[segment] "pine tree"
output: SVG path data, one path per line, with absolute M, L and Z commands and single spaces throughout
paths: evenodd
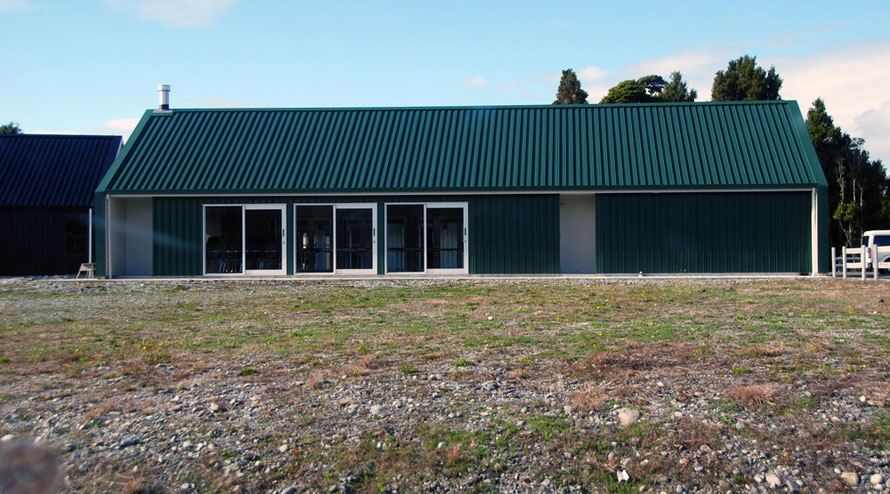
M 553 103 L 554 105 L 577 104 L 588 104 L 587 98 L 588 93 L 581 88 L 581 84 L 573 70 L 569 69 L 563 70 L 557 92 L 556 99 Z
M 671 102 L 693 102 L 697 97 L 697 91 L 694 89 L 688 89 L 686 82 L 682 80 L 682 76 L 679 71 L 671 72 L 670 79 L 664 86 L 661 92 L 661 95 L 664 101 Z
M 745 56 L 729 62 L 726 70 L 721 70 L 716 73 L 712 88 L 712 101 L 745 101 L 776 100 L 780 99 L 779 91 L 783 82 L 772 66 L 767 72 L 756 64 L 756 57 Z
M 8 124 L 0 125 L 0 134 L 20 134 L 21 130 L 16 122 L 9 122 Z

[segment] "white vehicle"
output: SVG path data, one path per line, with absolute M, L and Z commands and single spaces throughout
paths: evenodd
M 867 246 L 867 269 L 871 269 L 873 247 L 877 247 L 877 254 L 880 268 L 882 263 L 890 262 L 890 230 L 871 230 L 863 233 L 861 245 Z

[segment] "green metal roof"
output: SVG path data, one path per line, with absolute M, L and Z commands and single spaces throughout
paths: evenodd
M 167 112 L 147 111 L 124 149 L 100 185 L 99 192 L 126 193 L 226 193 L 401 192 L 422 191 L 731 188 L 766 188 L 826 185 L 796 101 L 606 105 L 395 108 L 240 109 L 184 109 Z

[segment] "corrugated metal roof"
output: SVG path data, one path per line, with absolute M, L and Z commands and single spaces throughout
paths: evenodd
M 294 109 L 188 109 L 146 113 L 100 190 L 115 192 L 190 193 L 261 192 L 328 192 L 506 190 L 632 189 L 710 187 L 757 188 L 825 184 L 796 101 L 767 102 L 494 107 Z
M 29 134 L 8 135 L 3 134 L 0 138 L 0 207 L 91 207 L 96 187 L 116 157 L 121 147 L 121 136 L 57 135 Z

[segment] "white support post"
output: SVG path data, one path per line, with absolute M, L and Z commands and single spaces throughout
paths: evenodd
M 867 277 L 867 246 L 863 245 L 860 250 L 861 275 L 861 279 L 864 281 Z
M 842 250 L 842 278 L 845 279 L 847 278 L 847 247 L 843 245 Z
M 831 278 L 837 278 L 837 247 L 831 247 Z
M 92 256 L 93 222 L 93 209 L 90 207 L 88 217 L 88 263 L 92 263 Z
M 874 245 L 871 249 L 872 256 L 873 276 L 875 280 L 879 280 L 879 272 L 878 251 L 878 247 Z

